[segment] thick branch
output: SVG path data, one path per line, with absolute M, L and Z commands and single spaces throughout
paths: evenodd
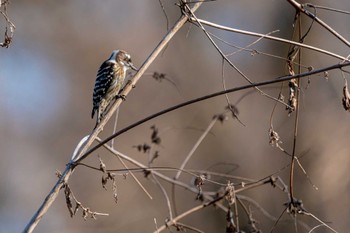
M 173 28 L 169 30 L 165 37 L 159 43 L 151 54 L 143 64 L 139 70 L 129 83 L 125 86 L 123 91 L 121 94 L 126 96 L 136 84 L 146 70 L 152 63 L 162 50 L 172 38 L 182 27 L 188 20 L 188 16 L 182 15 L 180 19 L 176 22 Z M 73 160 L 66 167 L 66 168 L 62 175 L 38 210 L 34 215 L 26 227 L 23 232 L 32 232 L 35 228 L 43 216 L 50 207 L 55 200 L 57 196 L 59 191 L 67 180 L 68 180 L 73 171 L 74 167 Z M 93 142 L 97 136 L 103 129 L 104 126 L 123 101 L 119 98 L 113 105 L 102 120 L 100 124 L 96 127 L 87 140 L 83 145 L 79 151 L 77 155 L 79 162 L 87 156 L 86 152 Z M 200 2 L 193 5 L 192 11 L 196 11 L 202 3 Z

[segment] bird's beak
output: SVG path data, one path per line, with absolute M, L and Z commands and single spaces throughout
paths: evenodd
M 130 68 L 136 71 L 138 71 L 138 69 L 131 63 L 129 63 Z

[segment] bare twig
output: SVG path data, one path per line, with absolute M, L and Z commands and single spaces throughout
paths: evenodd
M 113 134 L 116 132 L 118 120 L 119 112 L 119 108 L 118 108 L 115 113 L 115 119 L 113 129 Z M 111 147 L 114 147 L 114 140 L 115 139 L 111 140 Z
M 166 190 L 155 175 L 151 171 L 152 177 L 162 192 L 165 198 L 168 209 L 169 216 L 170 220 L 173 219 L 173 215 L 172 208 L 169 196 Z
M 164 230 L 168 227 L 172 225 L 176 225 L 176 222 L 181 219 L 193 213 L 205 208 L 214 204 L 223 199 L 226 195 L 226 192 L 225 194 L 207 203 L 202 204 L 192 208 L 189 210 L 181 214 L 169 221 L 161 227 L 157 229 L 154 233 L 163 231 Z
M 184 160 L 179 168 L 180 169 L 174 178 L 175 179 L 177 180 L 180 177 L 181 173 L 181 169 L 182 171 L 190 159 L 201 143 L 207 135 L 212 128 L 216 122 L 217 121 L 217 117 L 214 117 L 210 123 L 207 128 L 200 137 L 192 148 L 191 150 Z
M 167 14 L 165 10 L 165 8 L 163 4 L 162 0 L 159 0 L 159 3 L 162 9 L 164 15 L 166 19 L 166 26 L 167 32 L 169 29 L 169 20 Z
M 293 205 L 294 199 L 294 191 L 293 193 L 294 187 L 294 169 L 296 154 L 296 147 L 298 132 L 299 119 L 300 111 L 300 89 L 299 91 L 300 83 L 300 79 L 299 79 L 294 83 L 296 83 L 296 87 L 294 91 L 295 99 L 296 104 L 294 105 L 296 113 L 295 114 L 294 128 L 293 139 L 293 143 L 291 161 L 290 171 L 289 192 L 291 205 Z M 301 31 L 301 21 L 300 17 L 298 17 L 299 33 L 299 41 L 303 41 L 300 39 L 302 34 Z M 299 64 L 301 60 L 301 49 L 297 49 Z M 290 60 L 294 60 L 295 56 L 291 57 L 288 53 Z M 299 66 L 298 72 L 300 73 L 300 68 Z M 292 51 L 295 48 L 291 48 Z
M 188 232 L 184 229 L 192 230 L 190 231 L 201 233 L 205 233 L 204 231 L 200 230 L 199 229 L 189 225 L 179 222 L 177 222 L 176 225 L 177 230 L 179 231 L 179 230 L 183 232 Z
M 339 55 L 313 46 L 297 42 L 281 38 L 268 35 L 264 35 L 264 34 L 247 31 L 224 26 L 217 24 L 201 19 L 197 19 L 197 21 L 205 25 L 223 30 L 242 34 L 258 37 L 262 37 L 265 39 L 277 41 L 298 46 L 312 50 L 325 54 L 338 59 L 343 60 L 349 61 L 349 59 L 345 57 Z M 191 20 L 195 20 L 194 18 L 192 19 L 191 17 Z
M 173 218 L 173 214 L 172 207 L 169 196 L 165 188 L 164 187 L 153 172 L 153 170 L 150 170 L 150 172 L 154 181 L 160 189 L 163 194 L 164 198 L 165 198 L 168 209 L 169 217 L 171 219 Z M 153 153 L 152 150 L 154 145 L 155 145 L 153 141 L 154 138 L 153 137 L 158 137 L 158 131 L 154 125 L 153 130 L 154 130 L 152 134 L 152 143 L 153 143 L 151 147 L 151 148 L 148 153 L 151 155 Z M 149 167 L 151 163 L 151 162 L 149 159 L 148 164 Z M 152 158 L 151 160 L 153 160 Z
M 340 13 L 346 14 L 350 15 L 350 11 L 347 11 L 339 9 L 323 6 L 319 5 L 315 5 L 310 3 L 305 3 L 304 5 L 308 7 L 310 7 L 318 9 L 326 10 L 335 12 Z
M 249 44 L 244 47 L 238 49 L 238 50 L 228 54 L 225 56 L 231 56 L 242 51 L 246 50 L 253 45 L 257 43 L 261 40 L 267 35 L 270 35 L 274 33 L 279 32 L 279 30 L 274 30 L 276 31 L 272 31 L 264 35 L 264 37 L 260 37 L 251 43 Z
M 253 199 L 246 196 L 241 195 L 237 195 L 237 199 L 246 201 L 253 205 L 265 216 L 273 221 L 277 220 L 277 218 L 273 216 L 268 212 L 257 202 Z
M 0 0 L 0 13 L 4 18 L 6 22 L 6 24 L 4 36 L 4 42 L 0 43 L 0 46 L 3 47 L 8 48 L 12 41 L 14 33 L 16 27 L 15 26 L 9 18 L 7 14 L 7 5 L 9 4 L 9 0 L 4 0 L 3 2 Z
M 198 19 L 192 10 L 186 5 L 185 6 L 192 16 L 191 19 L 192 20 L 198 24 L 198 25 L 203 31 L 212 44 L 216 49 L 225 61 L 242 77 L 248 82 L 251 84 L 253 83 L 248 76 L 243 73 L 237 66 L 232 63 L 222 51 L 211 37 L 204 27 Z M 289 105 L 278 99 L 262 91 L 259 87 L 255 86 L 254 88 L 259 92 L 260 92 L 261 95 L 279 102 L 287 107 L 289 106 Z
M 147 190 L 142 184 L 139 180 L 133 173 L 134 172 L 130 171 L 128 167 L 122 159 L 118 156 L 118 158 L 121 163 L 124 167 L 125 169 L 129 170 L 130 175 L 132 176 L 135 181 L 146 194 L 152 201 L 153 198 L 149 192 Z M 101 142 L 101 139 L 97 137 L 96 140 L 99 142 Z M 113 148 L 115 147 L 110 146 Z
M 228 94 L 225 94 L 225 96 L 227 104 L 227 109 L 230 110 L 234 118 L 237 119 L 238 122 L 244 126 L 246 125 L 238 118 L 238 114 L 236 114 L 234 107 L 234 106 L 231 102 L 229 98 Z M 226 85 L 224 68 L 225 64 L 225 60 L 226 59 L 222 58 L 222 78 L 223 90 L 227 90 Z
M 218 36 L 208 31 L 208 34 L 225 44 L 231 47 L 238 49 L 238 50 L 232 53 L 226 54 L 227 57 L 231 56 L 237 52 L 239 51 L 243 51 L 250 52 L 251 55 L 253 56 L 258 55 L 262 55 L 274 58 L 281 60 L 287 61 L 287 58 L 281 56 L 275 55 L 269 53 L 263 52 L 259 50 L 253 49 L 249 49 L 248 47 L 249 45 L 245 47 L 238 46 L 228 42 L 224 40 Z M 292 63 L 298 65 L 299 65 L 306 69 L 310 70 L 311 68 L 310 66 L 306 66 L 295 62 Z M 263 37 L 258 38 L 261 39 L 259 38 L 263 39 Z
M 349 47 L 350 47 L 350 42 L 337 32 L 331 27 L 315 15 L 307 10 L 303 6 L 303 5 L 294 0 L 287 0 L 295 9 L 301 12 L 307 16 L 314 20 L 323 27 L 336 37 L 345 44 Z
M 323 221 L 315 216 L 314 214 L 305 212 L 302 214 L 309 216 L 310 216 L 320 223 L 327 228 L 333 232 L 337 233 L 338 232 Z

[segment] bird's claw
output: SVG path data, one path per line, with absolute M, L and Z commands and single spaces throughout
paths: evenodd
M 119 95 L 116 95 L 116 99 L 120 99 L 119 98 L 123 100 L 124 102 L 126 99 L 126 95 L 121 94 L 117 94 Z

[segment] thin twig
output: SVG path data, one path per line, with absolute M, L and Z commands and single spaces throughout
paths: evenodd
M 339 55 L 313 46 L 297 42 L 281 38 L 262 34 L 233 28 L 217 24 L 201 19 L 197 19 L 197 21 L 205 25 L 223 30 L 242 34 L 258 37 L 262 37 L 265 39 L 267 39 L 285 43 L 294 45 L 298 46 L 312 50 L 325 54 L 338 59 L 343 60 L 349 61 L 349 59 L 345 57 Z M 194 18 L 192 19 L 191 17 L 191 20 L 195 20 Z
M 277 220 L 277 218 L 273 216 L 268 212 L 257 202 L 253 199 L 246 196 L 241 195 L 237 195 L 237 199 L 246 201 L 253 205 L 265 216 L 273 221 Z
M 287 211 L 288 207 L 284 208 L 284 209 L 280 215 L 275 222 L 270 231 L 270 233 L 272 233 L 276 227 L 278 223 L 286 211 Z
M 165 198 L 168 209 L 169 217 L 171 219 L 173 219 L 173 213 L 171 204 L 169 196 L 166 190 L 160 182 L 156 176 L 153 172 L 154 171 L 150 170 L 152 177 L 155 182 L 162 192 Z M 151 154 L 149 155 L 153 154 L 153 150 L 152 152 L 153 147 L 153 145 L 148 153 Z M 148 168 L 150 165 L 150 159 L 148 162 Z
M 113 134 L 116 132 L 117 126 L 118 121 L 119 111 L 120 108 L 118 108 L 115 113 L 115 119 L 113 129 Z M 114 147 L 114 140 L 115 139 L 111 140 L 111 147 Z
M 290 173 L 289 192 L 291 205 L 293 205 L 294 201 L 294 194 L 293 190 L 294 186 L 294 169 L 296 154 L 296 147 L 298 132 L 299 119 L 300 111 L 300 79 L 298 79 L 297 82 L 296 97 L 297 101 L 294 126 L 292 153 L 291 160 Z M 299 42 L 302 34 L 301 31 L 301 19 L 302 18 L 298 17 L 299 38 Z M 302 52 L 301 49 L 298 49 L 298 56 L 299 64 L 301 61 L 301 56 Z M 300 75 L 300 66 L 298 70 L 298 71 Z
M 190 159 L 201 143 L 208 134 L 216 122 L 217 121 L 217 117 L 214 117 L 206 129 L 203 133 L 199 138 L 192 148 L 191 150 L 184 160 L 179 168 L 179 170 L 175 177 L 173 178 L 177 180 L 180 176 L 182 171 Z
M 260 37 L 251 43 L 247 45 L 244 47 L 238 49 L 238 50 L 228 54 L 225 56 L 231 56 L 242 51 L 246 50 L 250 47 L 257 43 L 265 37 L 265 36 L 270 35 L 274 33 L 279 32 L 279 30 L 275 30 L 265 34 L 264 36 Z
M 183 223 L 177 222 L 176 225 L 177 228 L 181 227 L 182 228 L 188 229 L 194 232 L 202 233 L 206 233 L 204 231 L 200 230 L 199 229 L 189 225 Z M 186 232 L 188 231 L 184 231 L 182 232 Z
M 237 119 L 238 122 L 244 126 L 247 126 L 238 118 L 238 114 L 236 114 L 234 108 L 233 110 L 233 105 L 232 105 L 230 100 L 228 94 L 225 94 L 225 96 L 227 104 L 227 108 L 231 111 L 233 116 Z M 226 85 L 225 76 L 224 67 L 225 63 L 225 59 L 223 58 L 222 58 L 222 78 L 223 90 L 227 90 Z
M 8 2 L 10 1 L 6 0 L 3 2 L 0 0 L 0 13 L 4 18 L 6 22 L 4 37 L 4 42 L 0 43 L 0 47 L 3 47 L 8 48 L 11 43 L 13 38 L 14 32 L 16 28 L 15 26 L 9 18 L 7 14 L 7 5 L 10 3 Z M 3 10 L 1 9 L 2 7 L 3 9 Z M 10 31 L 10 33 L 7 32 Z
M 316 22 L 327 30 L 341 41 L 349 47 L 350 47 L 350 42 L 347 40 L 341 35 L 331 27 L 315 15 L 307 10 L 303 6 L 303 5 L 294 0 L 287 0 L 295 9 L 301 12 L 312 19 L 313 20 L 317 21 Z
M 153 197 L 152 196 L 142 184 L 139 180 L 128 167 L 123 160 L 119 157 L 118 158 L 118 159 L 124 167 L 125 169 L 129 171 L 130 174 L 135 181 L 145 193 L 152 201 Z M 101 140 L 98 136 L 96 139 L 96 141 L 101 142 Z M 110 147 L 114 148 L 113 146 Z
M 340 13 L 346 14 L 350 15 L 350 11 L 347 11 L 339 9 L 323 6 L 319 5 L 315 5 L 310 3 L 306 3 L 303 5 L 310 7 L 318 9 L 326 10 L 335 12 Z
M 166 229 L 170 226 L 172 225 L 176 225 L 176 222 L 181 219 L 193 213 L 205 208 L 214 204 L 223 199 L 226 195 L 226 192 L 225 194 L 207 203 L 202 204 L 192 208 L 185 212 L 181 214 L 169 221 L 161 227 L 157 229 L 158 230 L 153 233 L 160 232 Z
M 151 172 L 152 177 L 158 186 L 161 190 L 165 198 L 168 209 L 169 216 L 170 220 L 173 219 L 172 207 L 171 204 L 169 196 L 167 192 L 156 176 L 154 175 L 152 171 Z
M 159 3 L 162 9 L 164 15 L 166 19 L 166 29 L 168 32 L 169 28 L 169 20 L 167 14 L 165 10 L 165 8 L 163 4 L 162 0 L 159 0 Z
M 191 19 L 198 24 L 198 25 L 202 30 L 205 34 L 212 44 L 220 54 L 222 57 L 236 72 L 248 82 L 251 84 L 253 83 L 248 77 L 248 76 L 243 73 L 237 66 L 232 63 L 222 51 L 211 37 L 202 24 L 201 24 L 196 16 L 192 10 L 186 5 L 185 6 L 191 14 L 192 15 Z M 282 104 L 287 106 L 286 107 L 290 106 L 289 105 L 278 99 L 264 92 L 258 87 L 254 87 L 261 95 L 271 99 L 277 101 Z
M 315 219 L 315 220 L 319 222 L 324 226 L 333 232 L 337 233 L 338 232 L 323 221 L 322 220 L 318 218 L 314 215 L 312 213 L 304 212 L 302 213 L 305 215 L 310 216 Z
M 254 49 L 250 49 L 246 47 L 243 47 L 235 45 L 226 41 L 213 33 L 212 33 L 208 31 L 209 34 L 213 37 L 225 44 L 231 47 L 238 49 L 238 50 L 232 53 L 226 54 L 227 58 L 228 57 L 234 54 L 239 51 L 245 51 L 250 52 L 250 53 L 252 56 L 257 55 L 263 55 L 269 57 L 275 58 L 281 60 L 285 61 L 289 60 L 284 57 L 264 52 Z M 305 68 L 306 69 L 310 69 L 310 66 L 307 66 L 293 62 L 293 64 L 299 65 Z M 262 39 L 263 39 L 263 37 L 259 37 Z

